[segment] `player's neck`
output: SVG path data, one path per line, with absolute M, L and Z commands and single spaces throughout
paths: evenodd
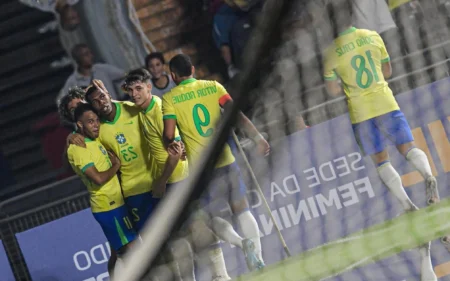
M 116 115 L 117 109 L 116 105 L 113 102 L 112 105 L 112 109 L 110 113 L 108 115 L 104 116 L 104 120 L 105 119 L 110 122 L 113 121 Z
M 353 27 L 352 25 L 347 25 L 349 26 L 345 26 L 339 29 L 338 30 L 338 34 L 340 35 Z
M 144 110 L 146 110 L 149 106 L 152 100 L 152 94 L 150 94 L 148 99 L 141 105 L 141 109 Z
M 179 84 L 180 82 L 180 84 L 186 80 L 192 79 L 193 77 L 193 75 L 188 76 L 180 77 Z

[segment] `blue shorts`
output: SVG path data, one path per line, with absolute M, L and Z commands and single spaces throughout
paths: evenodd
M 125 205 L 109 211 L 101 212 L 97 212 L 93 213 L 94 217 L 100 225 L 111 247 L 112 248 L 117 251 L 123 247 L 137 238 L 137 234 L 133 226 L 132 220 L 129 214 L 127 207 Z
M 154 209 L 155 201 L 150 191 L 145 193 L 136 195 L 125 198 L 125 201 L 133 220 L 134 227 L 136 231 L 140 232 L 148 218 L 149 218 Z
M 404 115 L 399 109 L 386 114 L 352 125 L 356 140 L 363 153 L 367 155 L 371 155 L 379 153 L 383 151 L 387 145 L 399 145 L 415 141 L 408 123 Z
M 222 203 L 228 204 L 229 203 L 238 202 L 246 198 L 246 193 L 247 189 L 243 180 L 238 166 L 236 162 L 220 168 L 215 169 L 212 181 L 210 182 L 209 186 L 202 196 L 201 203 L 204 207 L 208 205 L 211 212 L 216 212 L 227 206 Z

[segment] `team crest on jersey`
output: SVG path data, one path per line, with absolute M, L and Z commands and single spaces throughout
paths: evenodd
M 104 146 L 99 145 L 99 148 L 101 152 L 105 155 L 107 154 L 107 151 L 102 147 Z
M 126 139 L 123 133 L 118 133 L 116 136 L 116 138 L 117 142 L 121 145 L 126 143 Z

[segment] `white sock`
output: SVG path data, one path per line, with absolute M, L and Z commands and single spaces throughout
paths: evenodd
M 247 210 L 237 216 L 237 219 L 244 236 L 244 237 L 252 240 L 255 246 L 256 254 L 258 258 L 262 261 L 263 261 L 262 255 L 261 240 L 260 242 L 259 228 L 257 222 L 252 213 L 248 210 Z
M 227 221 L 219 217 L 214 217 L 212 220 L 212 227 L 215 234 L 222 240 L 238 247 L 242 249 L 243 248 L 242 243 L 243 238 L 234 230 L 232 225 Z
M 184 281 L 196 281 L 194 270 L 194 255 L 190 243 L 185 239 L 181 238 L 176 240 L 172 242 L 170 247 L 172 256 L 174 259 L 174 263 L 173 267 L 175 268 L 174 273 L 178 278 Z
M 218 276 L 222 277 L 229 278 L 227 271 L 225 262 L 223 254 L 221 247 L 217 244 L 210 247 L 212 248 L 208 251 L 208 255 L 210 259 L 212 272 L 213 277 L 218 277 Z
M 410 210 L 414 204 L 411 201 L 403 187 L 400 175 L 398 173 L 393 167 L 390 162 L 386 162 L 377 168 L 378 173 L 380 177 L 383 182 L 400 202 L 402 206 L 405 210 Z
M 426 154 L 421 150 L 417 148 L 413 148 L 407 153 L 406 157 L 407 161 L 411 163 L 415 168 L 415 169 L 419 171 L 425 180 L 426 179 L 431 176 L 432 176 L 432 171 Z
M 428 243 L 427 246 L 420 247 L 419 250 L 421 257 L 421 281 L 436 281 L 437 277 L 434 272 L 431 260 L 430 253 L 430 243 Z

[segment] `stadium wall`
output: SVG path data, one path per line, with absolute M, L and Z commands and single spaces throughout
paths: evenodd
M 348 115 L 343 115 L 272 143 L 271 167 L 277 167 L 266 173 L 255 172 L 267 176 L 259 178 L 274 215 L 291 250 L 294 255 L 360 230 L 393 218 L 402 213 L 401 207 L 379 180 L 375 168 L 369 158 L 362 156 L 354 139 Z M 17 219 L 3 220 L 2 227 L 5 223 L 15 235 L 32 280 L 62 280 L 93 281 L 107 280 L 106 266 L 109 249 L 99 227 L 87 209 L 25 231 L 18 227 Z M 428 156 L 440 187 L 441 197 L 449 197 L 450 190 L 447 185 L 450 169 L 450 161 L 446 157 L 450 152 L 448 137 L 450 133 L 450 103 L 447 90 L 450 86 L 450 78 L 398 95 L 397 99 L 410 124 L 417 144 Z M 328 280 L 418 280 L 420 275 L 420 258 L 417 251 L 409 251 L 372 264 L 342 274 Z M 266 263 L 273 263 L 284 258 L 283 249 L 258 195 L 248 183 L 250 202 L 261 229 L 263 249 Z M 425 207 L 425 187 L 422 179 L 393 148 L 389 150 L 393 164 L 398 170 L 409 195 L 419 207 Z M 431 252 L 436 273 L 441 280 L 450 280 L 450 254 L 439 241 L 433 241 Z M 223 243 L 229 273 L 234 277 L 246 272 L 245 263 L 241 251 Z M 223 210 L 224 217 L 231 221 L 228 210 Z M 207 280 L 208 276 L 202 274 L 201 280 Z M 240 168 L 245 175 L 245 168 Z

